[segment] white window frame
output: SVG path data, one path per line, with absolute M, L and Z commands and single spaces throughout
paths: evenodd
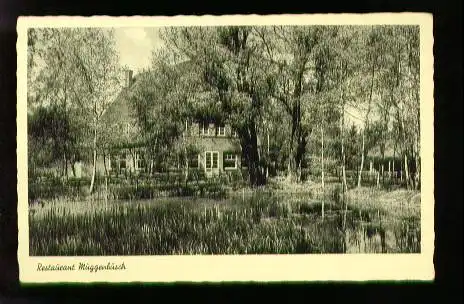
M 224 169 L 236 169 L 237 167 L 237 154 L 235 153 L 226 153 L 225 158 L 224 156 L 225 160 L 232 161 L 233 159 L 234 163 L 234 167 L 224 167 Z M 229 158 L 228 157 L 229 155 L 233 157 Z
M 225 159 L 229 161 L 235 160 L 235 155 L 232 153 L 224 153 L 226 154 Z
M 209 136 L 210 134 L 210 132 L 209 123 L 201 123 L 200 126 L 201 126 L 200 130 L 200 134 L 204 136 Z
M 225 125 L 221 124 L 223 125 L 218 125 L 217 128 L 217 132 L 218 136 L 225 136 Z M 222 130 L 222 134 L 221 132 Z
M 206 151 L 204 152 L 205 158 L 204 166 L 206 171 L 210 171 L 219 169 L 219 151 Z M 213 154 L 216 154 L 217 156 L 217 164 L 215 168 L 213 165 Z M 210 162 L 211 166 L 209 167 L 207 167 L 208 158 L 208 154 L 211 155 L 210 158 Z
M 139 170 L 141 170 L 145 168 L 144 166 L 139 166 L 139 161 L 143 161 L 143 158 L 140 157 L 140 152 L 137 152 L 136 150 L 135 155 L 135 164 L 136 168 L 134 169 Z

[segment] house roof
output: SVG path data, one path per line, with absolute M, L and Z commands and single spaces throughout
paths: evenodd
M 101 119 L 106 122 L 110 124 L 117 123 L 127 123 L 131 122 L 131 117 L 130 112 L 131 110 L 129 104 L 128 93 L 132 86 L 128 88 L 127 87 L 123 88 L 114 100 L 108 107 L 103 114 Z
M 129 123 L 133 123 L 133 119 L 131 115 L 131 107 L 129 101 L 128 94 L 140 83 L 140 79 L 142 79 L 146 76 L 154 75 L 154 72 L 150 71 L 144 71 L 133 76 L 129 87 L 124 87 L 107 109 L 103 114 L 101 119 L 111 124 L 114 123 L 122 123 L 124 124 Z M 178 68 L 182 69 L 185 73 L 194 71 L 194 64 L 190 61 L 184 61 L 173 65 Z

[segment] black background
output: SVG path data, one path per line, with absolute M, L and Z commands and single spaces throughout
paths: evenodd
M 154 1 L 150 4 L 127 0 L 123 5 L 116 2 L 78 1 L 28 1 L 0 0 L 0 154 L 0 209 L 0 303 L 77 303 L 92 301 L 112 301 L 117 300 L 146 302 L 163 301 L 164 295 L 170 303 L 180 297 L 190 302 L 194 300 L 218 302 L 266 301 L 270 298 L 287 303 L 297 299 L 304 302 L 317 301 L 350 301 L 374 303 L 429 302 L 462 303 L 462 115 L 462 25 L 461 21 L 462 7 L 460 0 L 450 1 L 344 1 L 339 3 L 326 1 L 309 1 L 294 6 L 288 1 L 252 5 L 249 0 L 245 5 L 235 1 L 215 1 L 215 5 L 209 5 L 199 2 Z M 128 285 L 80 285 L 20 286 L 18 280 L 17 244 L 16 95 L 16 20 L 18 16 L 65 15 L 79 15 L 83 16 L 100 15 L 118 16 L 141 15 L 190 15 L 309 13 L 342 13 L 405 12 L 429 12 L 434 14 L 434 59 L 435 139 L 435 198 L 436 202 L 435 219 L 436 238 L 435 267 L 436 279 L 434 283 L 402 282 L 357 284 L 325 283 L 234 284 Z M 124 300 L 122 294 L 129 296 Z

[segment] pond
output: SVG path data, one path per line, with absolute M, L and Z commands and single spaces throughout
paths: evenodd
M 396 212 L 392 213 L 372 206 L 361 208 L 362 203 L 350 202 L 346 211 L 343 203 L 335 201 L 326 201 L 324 205 L 324 217 L 322 217 L 322 202 L 304 195 L 278 195 L 261 193 L 257 196 L 238 196 L 220 200 L 187 198 L 171 198 L 131 201 L 112 201 L 56 202 L 33 208 L 36 212 L 30 214 L 30 228 L 31 254 L 36 255 L 74 255 L 203 254 L 233 254 L 256 253 L 260 254 L 301 253 L 419 253 L 421 241 L 420 216 Z
M 421 235 L 420 224 L 420 220 L 415 218 L 404 218 L 398 219 L 379 216 L 368 220 L 360 218 L 352 213 L 347 219 L 347 227 L 344 234 L 345 242 L 346 246 L 344 252 L 347 253 L 420 253 Z

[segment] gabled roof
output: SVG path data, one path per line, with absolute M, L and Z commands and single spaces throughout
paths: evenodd
M 108 107 L 100 119 L 111 125 L 114 123 L 129 123 L 133 120 L 130 114 L 131 110 L 128 100 L 128 93 L 131 88 L 133 84 L 129 88 L 125 87 L 121 91 L 114 100 Z
M 128 93 L 132 90 L 137 86 L 139 81 L 145 76 L 153 75 L 153 71 L 145 71 L 135 75 L 134 75 L 131 83 L 129 87 L 124 87 L 107 109 L 103 114 L 101 119 L 111 124 L 113 123 L 122 123 L 124 124 L 133 122 L 133 119 L 131 115 L 132 110 L 129 103 Z M 194 71 L 195 65 L 190 61 L 184 61 L 173 65 L 182 70 L 186 73 Z

